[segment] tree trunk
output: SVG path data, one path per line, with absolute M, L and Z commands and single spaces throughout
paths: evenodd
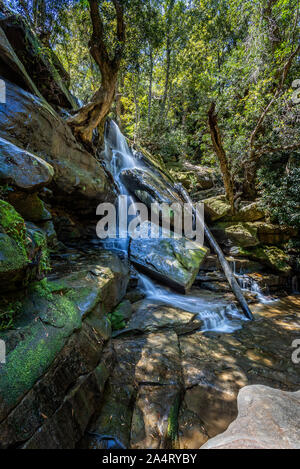
M 148 103 L 148 125 L 150 128 L 151 121 L 151 117 L 152 99 L 152 92 L 153 74 L 153 54 L 151 44 L 150 46 L 150 55 L 149 53 L 150 61 L 150 71 L 149 84 Z
M 104 40 L 104 27 L 100 16 L 98 0 L 89 0 L 90 8 L 90 12 L 93 28 L 93 33 L 89 45 L 91 54 L 99 67 L 102 78 L 102 83 L 100 88 L 94 95 L 89 103 L 81 108 L 77 114 L 69 119 L 68 122 L 73 131 L 75 136 L 88 146 L 92 143 L 93 130 L 99 126 L 103 128 L 105 119 L 110 110 L 115 96 L 115 92 L 120 64 L 122 58 L 125 42 L 125 29 L 123 9 L 119 0 L 111 0 L 115 7 L 117 22 L 117 28 L 115 40 L 116 44 L 113 58 L 111 59 Z
M 102 72 L 102 84 L 99 90 L 94 95 L 89 103 L 81 108 L 79 112 L 73 117 L 68 120 L 68 123 L 72 129 L 76 137 L 88 144 L 91 143 L 94 129 L 100 125 L 103 125 L 103 122 L 109 112 L 115 96 L 115 91 L 117 80 L 117 72 L 113 71 L 104 77 Z
M 209 118 L 208 121 L 213 147 L 220 164 L 221 171 L 225 188 L 226 195 L 231 207 L 233 214 L 235 210 L 234 205 L 234 192 L 233 183 L 228 161 L 223 145 L 215 111 L 215 103 L 212 103 L 208 114 Z

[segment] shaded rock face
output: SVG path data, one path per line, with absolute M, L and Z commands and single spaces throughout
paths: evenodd
M 207 442 L 201 449 L 300 449 L 300 391 L 294 393 L 290 393 L 273 389 L 269 387 L 259 385 L 257 386 L 246 386 L 239 392 L 238 399 L 238 417 L 229 427 L 226 432 Z
M 60 75 L 62 67 L 60 64 L 60 69 L 56 68 L 55 64 L 58 60 L 52 51 L 47 53 L 45 49 L 36 36 L 25 23 L 21 16 L 10 15 L 9 17 L 5 17 L 0 20 L 0 24 L 10 44 L 29 75 L 41 94 L 50 104 L 69 109 L 77 108 L 77 104 L 75 99 L 68 90 L 66 85 Z
M 82 437 L 91 417 L 100 404 L 113 359 L 109 349 L 104 354 L 103 347 L 111 335 L 111 329 L 106 314 L 120 302 L 126 291 L 128 280 L 128 267 L 111 253 L 94 253 L 92 257 L 79 255 L 75 268 L 70 264 L 73 273 L 60 276 L 56 272 L 56 278 L 35 284 L 30 290 L 26 298 L 19 297 L 22 304 L 21 312 L 16 322 L 16 329 L 0 334 L 0 339 L 5 338 L 7 346 L 7 363 L 0 366 L 0 418 L 1 448 L 6 448 L 24 443 L 26 448 L 73 448 Z
M 1 50 L 0 59 L 0 75 L 4 78 L 33 93 L 37 96 L 42 97 L 37 88 L 27 73 L 23 65 L 18 58 L 16 54 L 10 44 L 2 28 L 0 26 L 0 52 Z M 0 12 L 0 19 L 2 16 Z
M 138 269 L 180 291 L 187 292 L 193 284 L 200 267 L 204 260 L 207 253 L 207 249 L 184 238 L 176 239 L 169 238 L 169 239 L 142 239 L 132 239 L 130 243 L 130 260 Z
M 24 150 L 1 138 L 0 141 L 0 184 L 9 184 L 25 191 L 35 191 L 51 183 L 54 173 L 53 168 L 44 160 Z
M 148 208 L 151 208 L 151 204 L 156 202 L 169 204 L 176 203 L 182 204 L 183 202 L 175 190 L 173 185 L 162 176 L 154 171 L 150 171 L 146 169 L 133 168 L 122 171 L 121 176 L 122 181 L 139 200 L 146 204 Z
M 108 382 L 102 407 L 89 427 L 93 435 L 87 434 L 84 447 L 103 449 L 103 442 L 95 435 L 107 435 L 129 448 L 149 449 L 170 448 L 191 449 L 200 448 L 209 439 L 225 431 L 238 415 L 237 398 L 240 389 L 250 385 L 263 385 L 294 392 L 299 389 L 300 381 L 297 365 L 291 363 L 291 343 L 298 336 L 299 322 L 297 311 L 300 299 L 291 297 L 271 305 L 261 306 L 256 312 L 256 321 L 246 323 L 243 328 L 231 334 L 205 333 L 191 327 L 197 325 L 197 320 L 192 314 L 173 308 L 148 299 L 133 305 L 134 311 L 127 328 L 122 334 L 111 341 L 115 354 L 115 365 Z
M 87 214 L 95 214 L 97 204 L 104 201 L 114 201 L 115 195 L 111 185 L 100 163 L 77 143 L 70 129 L 58 115 L 52 111 L 37 98 L 7 81 L 7 104 L 0 109 L 0 137 L 4 138 L 16 145 L 29 151 L 48 162 L 54 169 L 53 183 L 56 193 L 56 202 L 69 205 L 75 211 Z

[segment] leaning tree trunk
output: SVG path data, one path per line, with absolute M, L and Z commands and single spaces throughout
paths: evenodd
M 117 80 L 117 73 L 110 73 L 109 76 L 104 78 L 102 74 L 102 84 L 99 90 L 94 95 L 89 103 L 80 109 L 80 111 L 73 117 L 68 120 L 68 123 L 72 129 L 75 136 L 85 143 L 90 143 L 92 140 L 93 130 L 99 126 L 101 127 L 105 119 L 111 108 L 114 99 Z
M 93 31 L 89 45 L 91 54 L 100 69 L 102 80 L 101 87 L 94 95 L 89 103 L 81 108 L 76 115 L 70 118 L 68 122 L 76 137 L 80 139 L 84 144 L 90 145 L 92 141 L 93 130 L 98 127 L 103 128 L 105 119 L 110 110 L 114 100 L 119 68 L 123 54 L 126 39 L 125 32 L 124 14 L 121 1 L 117 0 L 111 0 L 114 5 L 117 23 L 117 27 L 115 40 L 116 44 L 113 58 L 110 58 L 110 54 L 105 43 L 105 39 L 104 26 L 100 15 L 99 4 L 99 0 L 89 0 L 91 21 L 92 21 Z
M 211 137 L 213 147 L 219 161 L 224 184 L 225 188 L 226 195 L 229 201 L 233 213 L 234 211 L 234 191 L 232 178 L 226 154 L 223 145 L 215 111 L 215 103 L 212 103 L 208 115 L 209 119 L 208 120 Z

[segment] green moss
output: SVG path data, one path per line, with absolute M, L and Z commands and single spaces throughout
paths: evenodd
M 25 224 L 23 219 L 11 205 L 7 202 L 3 200 L 0 200 L 0 224 L 3 228 L 6 233 L 13 238 L 22 249 L 26 252 L 25 246 L 26 244 L 26 229 Z
M 121 311 L 118 308 L 115 310 L 107 316 L 108 319 L 111 325 L 112 331 L 115 331 L 120 330 L 125 328 L 126 324 L 125 319 Z
M 6 234 L 0 233 L 0 273 L 10 272 L 10 275 L 15 275 L 12 273 L 25 269 L 28 262 L 27 254 L 25 248 L 20 246 L 16 241 Z M 11 278 L 12 282 L 15 279 Z
M 168 418 L 167 439 L 167 445 L 171 448 L 169 449 L 176 448 L 178 445 L 178 418 L 181 399 L 180 400 L 180 395 L 179 393 L 176 397 L 174 402 L 170 410 L 169 416 Z
M 22 306 L 22 302 L 20 301 L 14 301 L 10 299 L 1 298 L 0 303 L 0 331 L 5 331 L 5 330 L 13 328 L 15 319 L 17 317 L 21 310 Z
M 41 251 L 40 264 L 39 262 L 41 272 L 47 272 L 51 270 L 50 259 L 49 251 L 48 248 L 47 243 L 47 239 L 45 234 L 38 231 L 37 230 L 34 234 L 34 240 L 37 246 Z

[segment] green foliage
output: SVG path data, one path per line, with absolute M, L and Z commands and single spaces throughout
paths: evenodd
M 14 321 L 20 312 L 22 306 L 22 302 L 14 300 L 4 298 L 0 298 L 0 332 L 5 330 L 12 329 L 14 326 Z
M 50 259 L 50 255 L 47 244 L 47 239 L 44 233 L 42 233 L 38 231 L 37 230 L 34 234 L 34 240 L 37 246 L 41 251 L 40 264 L 40 271 L 44 273 L 45 273 L 51 270 Z
M 7 234 L 13 238 L 17 243 L 20 248 L 26 253 L 25 244 L 26 246 L 26 229 L 25 224 L 23 219 L 9 203 L 3 200 L 0 200 L 0 224 L 5 232 Z
M 300 153 L 276 153 L 264 158 L 258 175 L 260 182 L 260 190 L 263 204 L 270 214 L 272 221 L 277 223 L 289 225 L 293 227 L 300 228 Z
M 115 331 L 119 330 L 124 329 L 126 325 L 125 320 L 123 314 L 117 309 L 111 313 L 109 313 L 107 317 L 110 322 L 112 330 Z

